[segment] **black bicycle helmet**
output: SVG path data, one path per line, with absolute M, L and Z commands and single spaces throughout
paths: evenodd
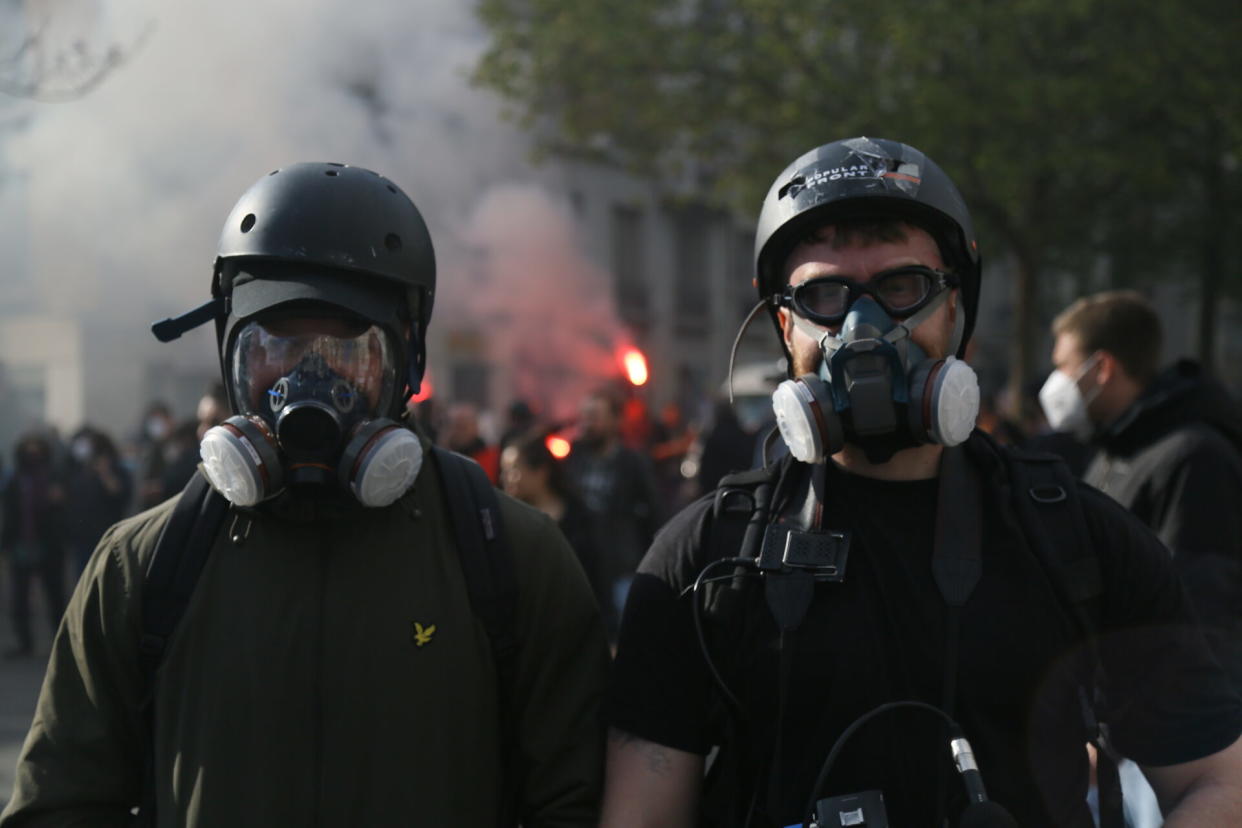
M 305 301 L 335 305 L 386 328 L 397 342 L 407 343 L 400 374 L 413 391 L 420 384 L 425 356 L 425 337 L 432 310 L 436 278 L 434 253 L 427 227 L 418 209 L 401 189 L 380 174 L 362 168 L 333 163 L 299 163 L 270 172 L 249 188 L 234 206 L 221 232 L 212 287 L 213 297 L 227 297 L 227 316 L 217 318 L 221 358 L 224 362 L 232 331 L 248 318 L 282 304 Z
M 957 356 L 962 356 L 975 324 L 980 288 L 980 258 L 971 218 L 959 191 L 945 172 L 921 151 L 896 141 L 860 137 L 827 143 L 802 155 L 778 175 L 764 201 L 757 226 L 755 246 L 756 283 L 760 298 L 768 298 L 783 288 L 785 262 L 791 249 L 815 227 L 838 218 L 898 218 L 925 229 L 936 240 L 946 266 L 958 275 L 965 320 Z M 769 307 L 772 317 L 776 321 L 776 307 Z

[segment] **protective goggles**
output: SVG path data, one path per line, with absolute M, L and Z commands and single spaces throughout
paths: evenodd
M 847 277 L 834 276 L 816 277 L 786 288 L 784 292 L 776 297 L 777 305 L 790 308 L 802 317 L 821 325 L 836 325 L 843 321 L 853 303 L 863 294 L 869 295 L 893 318 L 908 317 L 921 309 L 934 297 L 945 289 L 958 287 L 960 281 L 954 274 L 922 266 L 910 265 L 881 272 L 863 284 Z
M 275 318 L 249 322 L 237 333 L 231 352 L 232 379 L 240 414 L 270 415 L 281 394 L 289 376 L 312 365 L 322 381 L 330 383 L 337 409 L 348 410 L 357 406 L 370 413 L 387 411 L 395 390 L 395 362 L 388 338 L 379 326 L 361 320 L 314 316 Z

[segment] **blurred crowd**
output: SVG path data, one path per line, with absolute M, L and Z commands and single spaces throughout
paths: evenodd
M 515 400 L 502 412 L 436 396 L 409 406 L 409 417 L 431 441 L 478 461 L 498 488 L 547 514 L 561 529 L 583 565 L 614 639 L 633 572 L 660 526 L 687 503 L 712 491 L 724 474 L 760 465 L 784 450 L 774 428 L 770 393 L 784 376 L 783 362 L 741 366 L 734 376 L 732 403 L 726 389 L 688 411 L 674 402 L 652 410 L 639 389 L 622 384 L 602 386 L 581 401 L 574 420 L 552 420 L 542 414 L 537 401 Z M 108 526 L 179 493 L 197 468 L 201 436 L 230 414 L 224 388 L 217 384 L 207 389 L 197 403 L 195 418 L 178 422 L 167 402 L 151 401 L 129 434 L 115 435 L 85 424 L 65 439 L 52 428 L 35 429 L 18 438 L 7 464 L 0 460 L 0 572 L 16 641 L 4 655 L 15 658 L 32 653 L 32 597 L 36 596 L 47 622 L 56 627 L 69 591 Z M 1092 452 L 1087 432 L 1051 428 L 1039 400 L 1042 376 L 1017 400 L 1002 393 L 983 399 L 977 425 L 1001 442 L 1062 455 L 1076 474 L 1084 474 Z
M 194 420 L 177 422 L 167 402 L 150 402 L 132 433 L 117 436 L 87 423 L 65 437 L 52 427 L 34 428 L 17 438 L 7 462 L 0 461 L 0 582 L 6 587 L 0 600 L 7 602 L 15 641 L 3 652 L 6 658 L 27 656 L 33 653 L 32 599 L 37 581 L 42 613 L 55 631 L 70 590 L 106 530 L 115 522 L 157 504 L 180 492 L 197 467 L 199 441 L 206 430 L 229 416 L 223 386 L 213 385 L 199 399 Z

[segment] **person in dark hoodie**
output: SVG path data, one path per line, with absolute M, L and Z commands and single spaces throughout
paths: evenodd
M 1169 549 L 1217 655 L 1238 687 L 1242 687 L 1242 406 L 1194 362 L 1183 359 L 1158 372 L 1162 337 L 1160 320 L 1151 304 L 1139 293 L 1118 290 L 1080 298 L 1053 320 L 1053 372 L 1039 395 L 1052 426 L 1089 438 L 1096 450 L 1084 474 L 1085 481 L 1108 494 L 1152 528 Z

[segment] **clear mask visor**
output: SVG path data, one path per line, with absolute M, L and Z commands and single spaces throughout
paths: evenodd
M 240 414 L 260 416 L 270 420 L 279 407 L 296 400 L 280 398 L 290 383 L 281 381 L 300 373 L 308 375 L 323 383 L 337 405 L 375 416 L 390 409 L 396 385 L 395 362 L 388 338 L 379 326 L 360 320 L 338 317 L 302 315 L 251 321 L 238 332 L 231 350 L 232 381 Z

